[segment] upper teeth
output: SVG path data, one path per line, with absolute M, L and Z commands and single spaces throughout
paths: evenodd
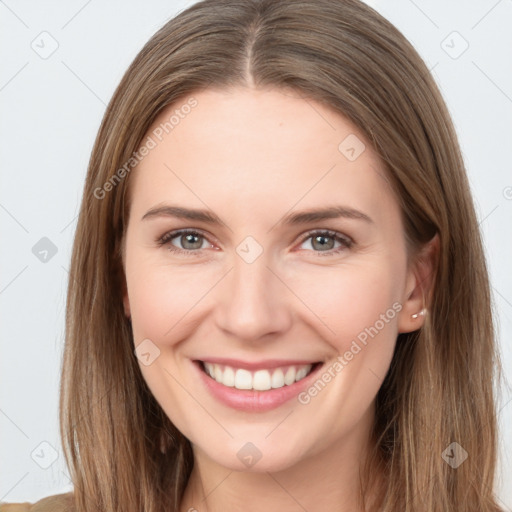
M 286 385 L 290 385 L 302 379 L 308 375 L 312 367 L 312 364 L 276 368 L 271 370 L 264 369 L 253 372 L 243 369 L 237 369 L 229 366 L 225 366 L 204 362 L 204 368 L 209 375 L 218 382 L 226 386 L 246 390 L 268 390 L 272 388 L 280 388 Z

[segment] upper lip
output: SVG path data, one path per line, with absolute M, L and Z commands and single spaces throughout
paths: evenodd
M 239 359 L 212 357 L 208 357 L 206 358 L 198 359 L 198 361 L 214 364 L 224 365 L 236 368 L 245 369 L 251 371 L 262 369 L 269 369 L 294 365 L 297 366 L 312 364 L 319 362 L 318 360 L 313 360 L 271 359 L 256 361 L 244 361 Z

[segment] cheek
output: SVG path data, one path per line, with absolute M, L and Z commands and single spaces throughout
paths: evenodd
M 401 282 L 392 263 L 380 261 L 377 265 L 350 265 L 327 269 L 318 269 L 305 275 L 299 276 L 295 279 L 297 295 L 301 297 L 315 316 L 316 325 L 323 325 L 322 330 L 325 334 L 325 339 L 341 354 L 351 349 L 353 340 L 358 340 L 363 347 L 368 340 L 379 336 L 380 340 L 389 339 L 392 343 L 396 339 L 398 311 L 402 308 L 398 301 Z
M 210 284 L 208 274 L 202 271 L 199 265 L 192 271 L 188 268 L 176 266 L 167 266 L 146 261 L 134 259 L 131 266 L 127 265 L 127 284 L 135 344 L 143 339 L 148 338 L 162 344 L 172 344 L 180 339 L 180 333 L 184 333 L 189 320 L 194 317 L 194 308 L 200 308 L 201 300 L 215 284 L 215 278 Z

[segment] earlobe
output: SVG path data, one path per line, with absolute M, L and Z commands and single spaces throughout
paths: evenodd
M 405 333 L 417 330 L 423 325 L 427 310 L 425 306 L 425 297 L 420 283 L 418 283 L 409 297 L 402 304 L 403 306 L 398 321 L 398 329 L 399 333 Z
M 416 319 L 420 317 L 418 316 L 423 316 L 425 315 L 427 311 L 426 308 L 423 308 L 422 310 L 417 313 L 412 314 L 411 317 L 412 319 Z
M 414 264 L 409 271 L 406 288 L 404 291 L 404 298 L 402 304 L 402 308 L 398 322 L 398 329 L 400 333 L 405 333 L 417 330 L 424 325 L 425 319 L 428 313 L 428 307 L 432 295 L 434 291 L 434 283 L 439 258 L 440 242 L 437 233 L 421 250 L 418 254 Z

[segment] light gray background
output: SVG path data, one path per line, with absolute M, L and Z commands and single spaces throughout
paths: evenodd
M 2 230 L 0 287 L 1 327 L 1 361 L 0 422 L 1 436 L 0 501 L 34 501 L 48 495 L 72 490 L 62 456 L 58 428 L 58 389 L 60 360 L 63 343 L 65 298 L 71 246 L 88 159 L 105 107 L 126 68 L 150 36 L 168 19 L 193 2 L 154 0 L 148 2 L 83 0 L 45 2 L 0 0 L 0 40 L 1 164 L 0 221 Z M 512 0 L 432 1 L 421 0 L 367 1 L 399 28 L 414 45 L 432 70 L 454 118 L 477 206 L 489 262 L 497 322 L 506 376 L 511 382 L 512 366 L 512 241 L 512 30 Z M 499 496 L 505 509 L 512 511 L 512 393 L 509 386 L 504 389 L 500 405 L 501 462 Z M 42 263 L 31 250 L 45 236 L 56 246 L 57 253 Z

